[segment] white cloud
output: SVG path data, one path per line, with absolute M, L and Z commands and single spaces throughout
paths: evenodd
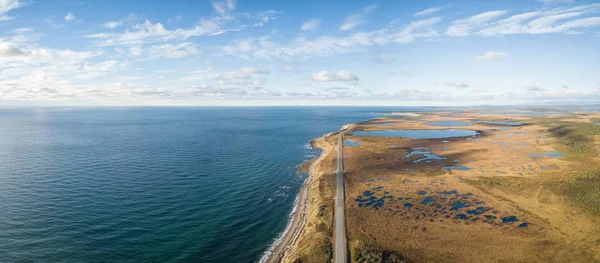
M 421 11 L 414 14 L 412 15 L 415 16 L 424 16 L 432 14 L 437 12 L 444 8 L 442 7 L 433 7 Z
M 276 58 L 280 57 L 298 59 L 302 59 L 310 57 L 328 56 L 369 47 L 376 45 L 385 45 L 393 42 L 400 43 L 409 43 L 418 39 L 437 36 L 440 34 L 432 27 L 442 20 L 436 17 L 414 21 L 405 25 L 401 25 L 391 24 L 387 27 L 379 30 L 368 32 L 357 32 L 349 36 L 336 38 L 331 36 L 323 36 L 313 39 L 309 39 L 305 37 L 300 37 L 288 43 L 282 44 L 278 44 L 270 42 L 266 42 L 261 38 L 253 38 L 238 40 L 232 45 L 227 45 L 222 48 L 223 53 L 227 55 L 234 55 L 246 59 L 251 57 L 260 58 Z
M 185 28 L 167 29 L 161 22 L 153 23 L 148 20 L 134 25 L 127 29 L 122 33 L 108 32 L 87 34 L 83 37 L 94 39 L 95 44 L 101 46 L 136 45 L 140 45 L 159 42 L 182 41 L 192 37 L 209 36 L 213 36 L 222 34 L 232 31 L 238 31 L 251 28 L 246 22 L 251 21 L 255 23 L 253 27 L 260 26 L 276 18 L 277 11 L 272 10 L 268 10 L 252 14 L 248 13 L 244 14 L 227 14 L 223 16 L 208 18 L 203 18 L 192 27 Z M 235 1 L 221 1 L 215 2 L 219 6 L 231 11 L 235 8 Z M 125 18 L 131 22 L 137 19 Z
M 221 15 L 224 16 L 228 13 L 234 11 L 236 7 L 237 1 L 235 0 L 227 0 L 223 1 L 216 1 L 212 2 L 214 10 Z
M 169 44 L 155 45 L 147 48 L 146 52 L 148 53 L 147 59 L 162 57 L 174 59 L 188 57 L 198 55 L 200 52 L 199 48 L 194 44 L 190 43 L 182 43 L 177 45 Z M 133 54 L 138 52 L 137 50 L 129 50 Z
M 70 13 L 67 13 L 64 18 L 66 22 L 74 21 L 76 19 L 74 14 Z
M 226 3 L 227 3 L 227 7 L 230 11 L 234 10 L 236 6 L 237 0 L 227 0 Z
M 345 18 L 340 30 L 345 31 L 346 31 L 350 30 L 363 23 L 366 18 L 367 15 L 379 7 L 376 5 L 372 5 L 364 8 L 363 8 L 362 12 L 358 14 L 354 14 L 350 15 Z
M 313 74 L 312 75 L 312 80 L 316 82 L 358 82 L 359 78 L 356 76 L 346 71 L 339 71 L 336 73 L 329 73 L 328 71 L 322 70 L 324 71 L 317 72 Z
M 7 42 L 0 42 L 0 58 L 17 57 L 24 56 L 28 56 L 31 52 L 28 50 L 20 48 L 19 46 L 13 43 Z
M 570 87 L 566 85 L 562 85 L 561 87 L 565 89 L 568 89 Z
M 269 71 L 265 70 L 262 70 L 255 67 L 242 67 L 239 71 L 243 73 L 252 74 L 269 74 Z
M 129 55 L 133 57 L 137 57 L 141 55 L 142 53 L 143 52 L 141 47 L 137 46 L 133 46 L 129 48 Z
M 600 17 L 579 17 L 589 14 L 596 13 L 600 7 L 600 4 L 591 4 L 571 7 L 561 7 L 550 9 L 543 9 L 536 11 L 518 14 L 502 19 L 494 21 L 487 21 L 483 23 L 469 23 L 464 20 L 455 21 L 448 29 L 446 33 L 450 36 L 458 36 L 475 35 L 492 36 L 516 34 L 530 34 L 565 33 L 572 34 L 576 29 L 600 26 Z
M 405 26 L 402 30 L 390 34 L 392 41 L 399 43 L 409 43 L 419 38 L 425 38 L 439 36 L 439 33 L 433 27 L 442 20 L 438 17 L 433 17 L 431 18 L 414 21 Z
M 395 61 L 395 58 L 392 56 L 386 53 L 383 53 L 383 52 L 378 55 L 374 57 L 373 58 L 376 63 L 383 64 Z
M 120 21 L 109 21 L 105 22 L 102 26 L 105 28 L 113 29 L 118 27 L 122 25 L 122 22 Z
M 538 86 L 532 85 L 531 86 L 527 86 L 524 88 L 528 91 L 533 92 L 542 92 L 548 90 L 546 89 Z
M 48 63 L 49 64 L 62 65 L 70 63 L 76 63 L 84 61 L 89 58 L 101 55 L 101 52 L 81 52 L 69 50 L 58 50 L 41 48 L 23 47 L 11 42 L 4 42 L 0 41 L 0 65 L 7 63 L 16 62 L 36 65 Z
M 473 60 L 489 61 L 492 60 L 500 60 L 505 58 L 506 56 L 507 58 L 507 54 L 503 52 L 492 51 L 488 51 L 482 55 L 473 57 Z
M 83 79 L 85 80 L 94 79 L 104 75 L 110 72 L 114 72 L 118 69 L 123 69 L 129 67 L 128 63 L 121 62 L 114 60 L 107 60 L 101 62 L 95 63 L 85 62 L 81 68 L 82 72 L 74 75 L 74 79 Z
M 114 60 L 107 60 L 105 61 L 93 64 L 88 62 L 85 62 L 82 68 L 83 70 L 88 72 L 93 71 L 102 71 L 102 72 L 106 71 L 110 71 L 115 69 L 118 67 L 126 67 L 128 63 L 124 63 Z
M 458 88 L 466 88 L 471 86 L 467 84 L 462 82 L 444 82 L 444 85 L 447 86 Z
M 0 0 L 0 22 L 10 20 L 13 18 L 6 15 L 6 14 L 12 10 L 22 7 L 26 5 L 26 2 L 22 2 L 18 0 Z
M 202 20 L 195 26 L 191 28 L 185 29 L 168 30 L 160 23 L 152 23 L 147 20 L 144 22 L 133 26 L 129 29 L 125 30 L 125 32 L 120 34 L 110 33 L 99 33 L 87 35 L 84 37 L 101 40 L 103 40 L 97 43 L 104 46 L 121 45 L 136 45 L 154 42 L 161 42 L 177 40 L 184 40 L 191 37 L 220 34 L 227 30 L 222 30 L 217 22 L 212 20 Z
M 319 19 L 311 19 L 313 20 L 309 20 L 303 23 L 301 27 L 301 30 L 305 31 L 309 31 L 318 29 L 321 23 L 321 20 Z
M 260 69 L 253 67 L 243 67 L 236 71 L 233 71 L 217 73 L 210 75 L 204 76 L 203 79 L 212 80 L 226 81 L 233 80 L 247 80 L 252 78 L 252 75 L 259 74 L 269 74 L 269 71 Z
M 466 19 L 457 20 L 453 22 L 446 31 L 446 35 L 451 36 L 465 36 L 470 35 L 473 29 L 481 28 L 486 25 L 486 23 L 490 21 L 506 14 L 508 12 L 505 10 L 499 10 L 495 11 L 486 12 L 476 15 L 470 17 Z

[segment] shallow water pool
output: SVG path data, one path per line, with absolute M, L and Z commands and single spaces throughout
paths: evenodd
M 557 152 L 544 152 L 544 156 L 551 157 L 551 158 L 564 157 L 564 154 Z
M 473 169 L 465 166 L 442 166 L 442 169 L 449 170 L 471 170 Z
M 428 148 L 424 147 L 419 147 L 417 148 L 413 148 L 411 152 L 402 157 L 401 159 L 405 159 L 410 158 L 414 156 L 423 156 L 420 158 L 416 159 L 411 162 L 413 163 L 417 163 L 425 161 L 425 162 L 438 161 L 444 160 L 448 158 L 438 156 L 430 152 Z
M 355 140 L 346 139 L 345 141 L 344 139 L 344 145 L 347 146 L 360 146 L 362 142 Z

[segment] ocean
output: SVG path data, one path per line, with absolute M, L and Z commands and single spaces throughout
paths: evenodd
M 48 108 L 0 109 L 0 262 L 257 262 L 285 228 L 297 194 L 306 175 L 297 174 L 297 166 L 319 155 L 318 151 L 310 148 L 309 141 L 326 133 L 338 130 L 343 124 L 354 123 L 376 117 L 375 111 L 400 110 L 395 108 L 299 107 L 216 107 L 174 108 L 134 107 L 130 108 Z

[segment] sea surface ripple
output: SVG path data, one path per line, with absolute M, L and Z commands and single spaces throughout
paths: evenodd
M 340 128 L 342 124 L 359 122 L 374 117 L 375 108 L 315 107 L 160 108 L 140 107 L 136 108 L 50 108 L 0 109 L 0 262 L 256 262 L 273 241 L 284 229 L 295 198 L 304 179 L 296 173 L 296 166 L 319 153 L 305 146 L 309 140 Z

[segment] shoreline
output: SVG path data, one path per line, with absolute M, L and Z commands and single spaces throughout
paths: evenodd
M 284 262 L 303 231 L 308 219 L 310 190 L 315 174 L 315 167 L 321 163 L 330 150 L 328 148 L 318 144 L 317 140 L 326 138 L 336 132 L 332 132 L 315 139 L 311 140 L 311 148 L 323 150 L 310 166 L 305 180 L 295 200 L 293 209 L 289 216 L 288 223 L 284 231 L 272 244 L 264 254 L 259 262 L 262 263 L 273 263 Z

